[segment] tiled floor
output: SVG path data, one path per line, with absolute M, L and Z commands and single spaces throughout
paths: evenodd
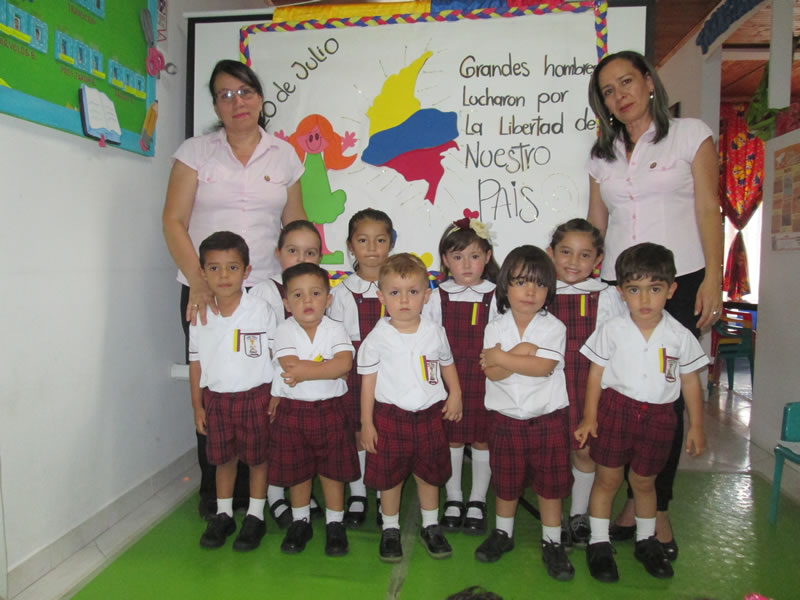
M 68 597 L 85 581 L 100 571 L 191 492 L 196 484 L 196 472 L 192 469 L 142 505 L 135 511 L 11 600 L 46 600 Z M 749 375 L 746 371 L 736 377 L 735 390 L 729 390 L 723 382 L 706 403 L 706 427 L 709 451 L 697 460 L 684 454 L 681 464 L 681 470 L 719 473 L 754 473 L 771 474 L 774 462 L 771 453 L 754 446 L 749 441 L 749 427 L 752 390 L 749 384 Z M 800 502 L 800 473 L 787 467 L 784 477 L 784 491 Z M 722 382 L 727 381 L 723 373 Z

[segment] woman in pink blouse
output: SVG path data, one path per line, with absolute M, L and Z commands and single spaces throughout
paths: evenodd
M 625 51 L 607 56 L 595 68 L 589 86 L 589 101 L 599 124 L 599 134 L 588 161 L 590 196 L 588 220 L 605 234 L 605 253 L 601 273 L 603 279 L 613 282 L 616 257 L 626 248 L 642 242 L 654 242 L 670 248 L 675 254 L 678 289 L 665 308 L 682 324 L 697 334 L 718 320 L 722 306 L 722 222 L 718 194 L 718 160 L 710 129 L 698 119 L 674 119 L 669 115 L 667 94 L 654 69 L 639 52 Z M 675 403 L 679 424 L 669 461 L 656 480 L 657 506 L 656 534 L 670 560 L 677 558 L 678 549 L 668 515 L 668 507 L 682 446 L 684 401 L 682 397 Z M 629 501 L 611 528 L 612 540 L 630 539 L 635 531 L 633 504 L 629 488 Z

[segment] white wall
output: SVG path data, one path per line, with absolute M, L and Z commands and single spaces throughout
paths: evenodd
M 194 438 L 187 383 L 170 380 L 169 365 L 183 358 L 175 269 L 162 240 L 160 217 L 169 168 L 169 156 L 181 141 L 184 128 L 185 11 L 262 7 L 261 1 L 170 0 L 167 60 L 178 64 L 179 75 L 160 78 L 156 157 L 147 158 L 111 148 L 100 149 L 98 143 L 0 114 L 0 180 L 2 184 L 0 230 L 2 332 L 0 392 L 0 438 L 9 568 L 13 568 L 191 449 Z
M 770 150 L 800 143 L 800 129 L 767 142 L 765 156 L 764 216 L 762 220 L 761 273 L 759 292 L 758 332 L 755 367 L 754 405 L 751 415 L 751 441 L 765 449 L 772 449 L 779 439 L 784 403 L 800 400 L 800 372 L 797 368 L 797 341 L 800 337 L 800 320 L 797 316 L 797 300 L 800 296 L 800 252 L 774 252 L 771 247 L 771 226 L 773 178 L 774 173 Z

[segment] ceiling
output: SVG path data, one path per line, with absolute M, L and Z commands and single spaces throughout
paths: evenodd
M 721 95 L 723 101 L 750 101 L 761 79 L 767 62 L 771 32 L 771 5 L 766 1 L 763 7 L 729 36 L 723 45 Z M 654 59 L 657 66 L 662 65 L 684 40 L 695 35 L 708 14 L 719 4 L 719 0 L 656 0 L 655 25 Z M 795 57 L 792 69 L 792 101 L 800 101 L 800 61 Z M 800 36 L 800 0 L 794 0 L 793 35 Z

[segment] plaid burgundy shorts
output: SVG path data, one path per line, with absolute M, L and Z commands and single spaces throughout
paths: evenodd
M 207 438 L 206 452 L 209 463 L 213 465 L 222 465 L 236 458 L 248 465 L 258 465 L 266 461 L 269 444 L 270 428 L 268 409 L 271 396 L 271 384 L 267 383 L 243 392 L 227 393 L 219 393 L 203 388 L 203 404 L 206 412 Z

